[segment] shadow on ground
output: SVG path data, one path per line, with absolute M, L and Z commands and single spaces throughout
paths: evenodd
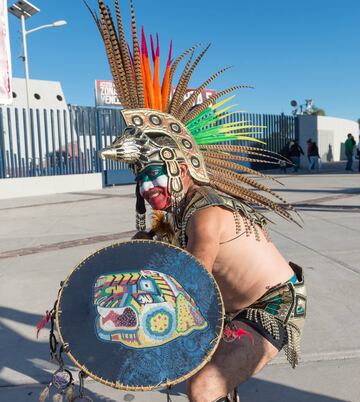
M 287 386 L 266 381 L 258 379 L 252 379 L 240 386 L 238 390 L 242 401 L 251 402 L 297 402 L 344 402 L 345 400 L 334 398 L 327 396 L 302 390 Z M 185 384 L 179 384 L 170 391 L 170 395 L 185 395 Z M 165 394 L 164 396 L 164 402 L 166 401 Z M 165 391 L 161 391 L 160 392 L 165 393 Z
M 49 359 L 49 348 L 47 343 L 37 341 L 35 335 L 35 327 L 42 317 L 36 314 L 32 314 L 6 307 L 0 307 L 0 341 L 1 371 L 10 373 L 6 375 L 0 375 L 0 399 L 9 402 L 34 402 L 38 400 L 39 393 L 50 380 L 49 370 L 51 366 L 47 363 Z M 258 379 L 252 379 L 238 389 L 243 399 L 248 402 L 276 401 L 307 402 L 344 402 L 342 400 Z M 118 391 L 109 388 L 109 394 L 114 395 L 118 392 L 118 396 L 110 397 L 88 390 L 86 391 L 86 395 L 92 398 L 94 402 L 99 401 L 106 402 L 121 401 L 149 401 L 153 400 L 154 393 L 149 394 L 148 400 L 144 393 L 137 393 Z M 6 320 L 20 324 L 25 324 L 34 328 L 34 341 L 31 340 L 31 333 L 27 339 L 9 326 Z M 169 391 L 171 396 L 181 396 L 185 402 L 185 384 L 181 383 Z M 166 391 L 161 391 L 155 394 L 158 401 L 167 400 Z M 41 384 L 27 385 L 13 385 L 21 383 L 23 377 L 28 384 L 30 380 Z M 16 376 L 17 380 L 13 381 Z

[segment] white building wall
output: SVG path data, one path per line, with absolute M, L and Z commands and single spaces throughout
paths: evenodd
M 35 109 L 58 109 L 67 110 L 67 105 L 63 91 L 60 82 L 56 81 L 37 80 L 29 79 L 29 107 Z M 13 99 L 12 106 L 19 108 L 25 108 L 27 107 L 25 79 L 19 78 L 12 78 L 12 85 Z
M 15 159 L 18 160 L 18 154 L 25 158 L 25 152 L 26 146 L 28 151 L 28 162 L 36 166 L 40 166 L 40 159 L 45 166 L 45 158 L 47 154 L 51 154 L 66 148 L 66 141 L 69 145 L 72 135 L 75 142 L 77 141 L 76 130 L 73 123 L 71 129 L 68 108 L 60 82 L 39 80 L 29 80 L 29 103 L 33 118 L 33 124 L 31 127 L 27 106 L 25 79 L 13 78 L 12 84 L 13 98 L 13 102 L 11 106 L 2 108 L 2 122 L 4 134 L 5 150 L 16 155 Z M 79 144 L 75 143 L 74 149 L 74 154 L 77 155 L 83 151 L 83 141 L 79 140 Z M 26 128 L 27 135 L 25 137 L 24 121 L 27 121 Z M 45 125 L 47 128 L 47 135 L 48 141 L 45 140 L 46 134 Z
M 326 156 L 329 151 L 329 145 L 332 146 L 333 160 L 337 161 L 346 159 L 344 148 L 344 144 L 347 138 L 347 134 L 350 133 L 355 137 L 356 142 L 358 142 L 359 130 L 357 122 L 345 119 L 325 116 L 319 116 L 317 124 L 318 128 L 318 136 L 319 150 L 321 157 L 325 156 L 325 161 L 327 160 Z
M 301 167 L 308 167 L 308 159 L 306 154 L 307 152 L 307 140 L 310 139 L 314 141 L 318 142 L 317 123 L 317 116 L 312 116 L 300 115 L 298 116 L 299 130 L 299 144 L 303 150 L 305 155 L 301 157 L 300 164 Z
M 307 140 L 310 139 L 317 142 L 320 156 L 323 162 L 332 161 L 339 161 L 345 159 L 344 148 L 344 144 L 348 133 L 352 133 L 357 141 L 359 133 L 358 123 L 354 121 L 340 118 L 325 116 L 312 116 L 303 115 L 298 116 L 299 122 L 299 145 L 304 149 L 305 156 L 301 158 L 301 166 L 306 167 L 308 163 L 306 154 L 307 146 Z
M 27 106 L 25 79 L 13 78 L 12 82 L 13 102 L 9 107 L 3 107 L 3 129 L 5 133 L 5 149 L 8 150 L 12 149 L 14 154 L 25 156 L 24 115 L 26 120 L 27 142 L 28 154 L 30 159 L 35 155 L 35 163 L 39 165 L 39 159 L 44 157 L 46 151 L 45 148 L 44 130 L 45 125 L 44 110 L 47 110 L 47 126 L 49 134 L 49 152 L 59 149 L 59 142 L 64 147 L 64 124 L 69 134 L 70 127 L 68 123 L 64 123 L 64 111 L 68 110 L 64 95 L 60 83 L 55 81 L 29 80 L 29 105 L 33 115 L 33 126 L 31 127 Z M 52 127 L 50 110 L 53 110 L 53 125 Z M 31 130 L 34 134 L 33 145 L 31 139 Z M 53 140 L 51 135 L 52 129 L 54 132 Z M 60 128 L 60 136 L 57 134 Z M 37 110 L 39 111 L 38 117 Z

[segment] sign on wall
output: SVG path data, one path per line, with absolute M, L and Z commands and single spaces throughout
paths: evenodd
M 96 106 L 107 107 L 120 107 L 121 104 L 117 95 L 116 89 L 113 80 L 95 80 L 95 96 Z M 203 89 L 199 94 L 193 105 L 200 104 L 207 100 L 211 96 L 217 92 L 211 89 Z M 184 100 L 188 99 L 195 90 L 194 88 L 188 88 L 186 93 L 184 97 Z M 174 86 L 172 89 L 173 94 L 176 88 Z
M 12 102 L 11 79 L 11 63 L 10 44 L 8 23 L 7 2 L 6 0 L 0 0 L 0 104 L 9 104 Z
M 113 80 L 95 80 L 95 100 L 96 106 L 100 106 L 104 107 L 109 106 L 122 106 L 117 95 L 116 89 Z

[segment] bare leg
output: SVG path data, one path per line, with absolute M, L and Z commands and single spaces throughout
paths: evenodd
M 253 340 L 249 337 L 245 336 L 240 339 L 230 343 L 225 342 L 222 340 L 211 361 L 188 381 L 187 386 L 187 393 L 191 402 L 211 402 L 230 393 L 234 388 L 244 382 L 259 371 L 272 359 L 278 354 L 278 350 L 268 341 L 250 327 L 243 323 L 236 322 L 236 326 L 244 329 L 253 335 Z

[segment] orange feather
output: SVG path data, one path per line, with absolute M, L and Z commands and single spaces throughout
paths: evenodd
M 149 104 L 148 92 L 146 86 L 146 80 L 144 67 L 142 58 L 141 55 L 141 53 L 139 58 L 140 60 L 140 64 L 142 79 L 143 83 L 144 99 L 144 104 L 145 108 L 149 108 L 150 107 Z M 140 49 L 139 48 L 139 53 L 140 53 Z
M 149 102 L 149 106 L 150 108 L 154 108 L 155 107 L 155 103 L 153 87 L 151 70 L 149 61 L 147 45 L 143 27 L 142 28 L 142 55 L 143 63 L 145 78 L 145 84 L 147 89 Z
M 169 55 L 168 56 L 167 64 L 163 79 L 161 91 L 162 97 L 162 111 L 166 111 L 167 106 L 169 98 L 170 84 L 170 73 L 171 65 L 172 45 L 172 40 L 170 43 Z
M 156 36 L 157 41 L 156 46 L 156 50 L 154 49 L 154 45 L 152 35 L 150 35 L 152 53 L 154 66 L 153 83 L 154 92 L 155 104 L 155 108 L 158 110 L 162 110 L 162 106 L 161 105 L 162 101 L 161 97 L 160 78 L 159 79 L 160 72 L 159 68 L 160 58 L 160 52 L 158 34 Z

